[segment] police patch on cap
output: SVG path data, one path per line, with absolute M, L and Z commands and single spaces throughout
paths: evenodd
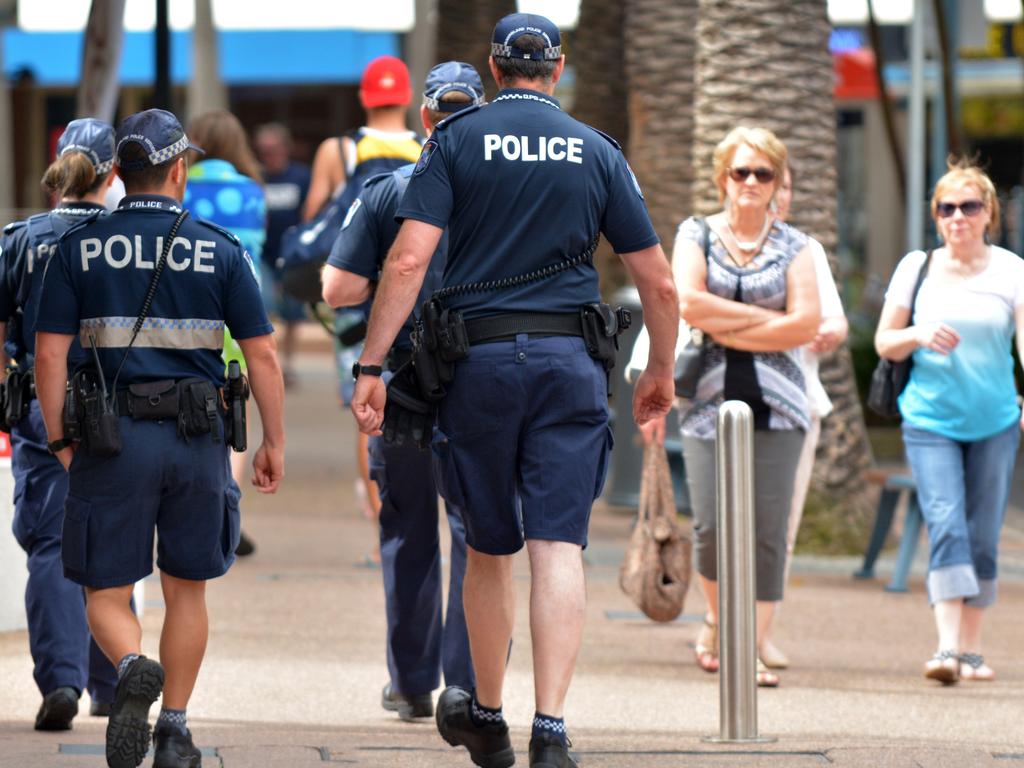
M 415 167 L 414 171 L 414 175 L 418 175 L 425 171 L 432 157 L 438 146 L 438 142 L 433 139 L 429 139 L 424 145 Z

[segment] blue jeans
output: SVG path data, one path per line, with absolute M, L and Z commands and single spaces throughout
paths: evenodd
M 983 608 L 990 606 L 996 599 L 997 554 L 999 535 L 1005 514 L 1020 435 L 1020 429 L 1016 420 L 1009 428 L 982 440 L 961 442 L 904 423 L 902 429 L 906 454 L 918 488 L 918 498 L 930 539 L 930 555 L 927 585 L 931 602 L 963 598 L 968 606 Z

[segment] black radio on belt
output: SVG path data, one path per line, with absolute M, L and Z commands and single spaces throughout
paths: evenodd
M 414 368 L 423 395 L 431 402 L 441 401 L 446 394 L 446 386 L 454 380 L 454 364 L 469 356 L 469 337 L 461 314 L 456 310 L 444 308 L 438 300 L 432 299 L 423 304 L 421 315 L 412 334 Z

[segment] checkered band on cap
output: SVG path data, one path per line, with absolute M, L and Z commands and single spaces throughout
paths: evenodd
M 186 135 L 183 133 L 182 137 L 177 141 L 169 146 L 149 154 L 149 159 L 152 165 L 159 165 L 175 157 L 185 151 L 189 146 L 189 141 Z
M 454 112 L 469 106 L 484 104 L 484 94 L 478 94 L 473 86 L 464 82 L 449 82 L 436 87 L 431 96 L 424 96 L 424 104 L 429 110 Z M 470 102 L 442 102 L 440 98 L 452 91 L 460 92 L 470 97 Z
M 513 45 L 498 43 L 492 43 L 491 53 L 493 57 L 506 58 L 519 58 L 531 60 L 556 60 L 560 58 L 562 54 L 561 45 L 548 47 L 538 51 L 528 52 L 522 51 Z
M 79 152 L 86 155 L 92 164 L 97 175 L 102 175 L 111 171 L 114 163 L 112 158 L 104 162 L 100 162 L 98 154 L 92 148 L 82 145 L 70 144 L 61 149 L 61 156 L 71 151 Z

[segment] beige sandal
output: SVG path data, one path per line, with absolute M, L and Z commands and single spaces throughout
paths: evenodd
M 959 677 L 964 680 L 989 682 L 994 681 L 995 677 L 994 670 L 986 664 L 984 658 L 981 654 L 969 653 L 960 653 Z
M 928 679 L 939 681 L 944 685 L 955 684 L 960 678 L 960 656 L 957 651 L 949 650 L 941 650 L 925 663 L 924 676 Z
M 711 673 L 719 672 L 719 651 L 718 624 L 710 622 L 705 616 L 704 622 L 695 644 L 695 655 L 697 663 L 704 671 Z
M 768 668 L 760 658 L 758 658 L 756 669 L 756 683 L 758 687 L 773 688 L 778 687 L 780 683 L 780 677 Z

